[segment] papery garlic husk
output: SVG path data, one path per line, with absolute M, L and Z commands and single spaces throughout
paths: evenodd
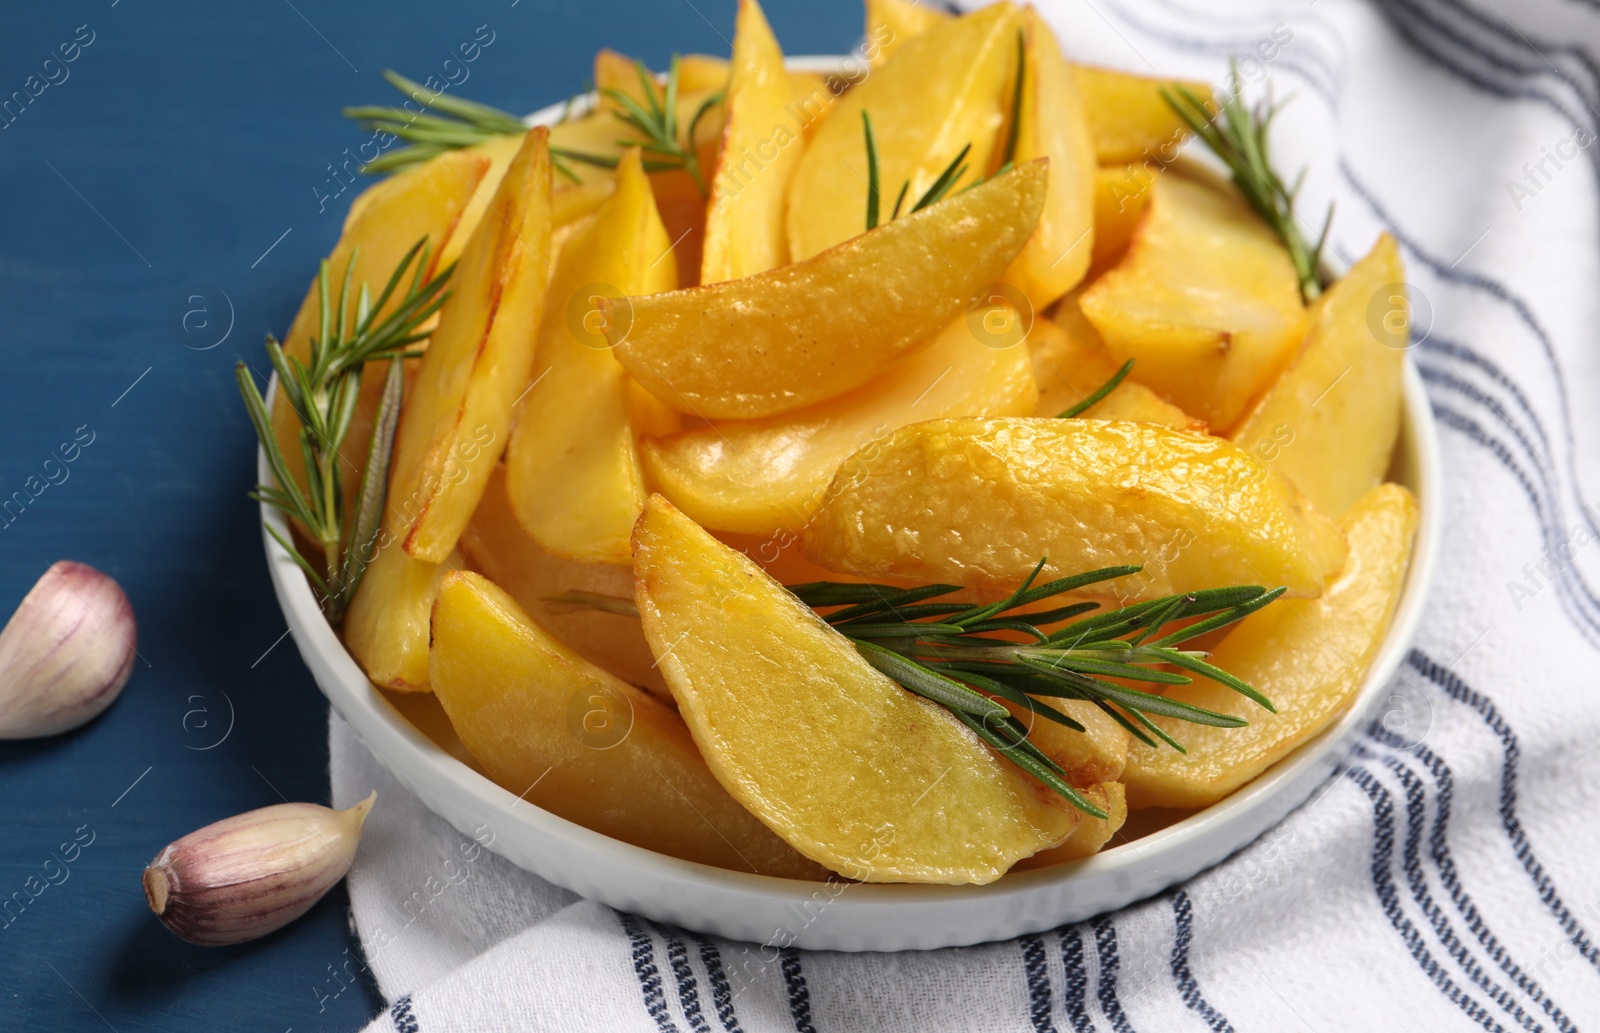
M 264 936 L 299 918 L 348 873 L 353 862 L 364 821 L 376 798 L 375 790 L 363 801 L 341 812 L 315 804 L 291 803 L 270 806 L 226 819 L 190 833 L 166 847 L 144 870 L 143 885 L 150 908 L 170 930 L 185 940 L 205 947 L 236 944 Z
M 137 631 L 132 607 L 116 580 L 86 564 L 63 560 L 53 564 L 31 589 L 0 634 L 0 739 L 21 739 L 53 735 L 80 726 L 100 714 L 117 698 L 132 672 L 136 654 Z

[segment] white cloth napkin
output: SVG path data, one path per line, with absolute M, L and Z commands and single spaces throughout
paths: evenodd
M 1354 0 L 1039 0 L 1072 58 L 1220 81 L 1229 55 L 1294 99 L 1277 140 L 1279 167 L 1313 166 L 1303 205 L 1311 213 L 1336 200 L 1333 244 L 1356 259 L 1384 229 L 1400 239 L 1416 298 L 1416 357 L 1442 426 L 1447 506 L 1444 560 L 1415 650 L 1395 680 L 1388 724 L 1374 726 L 1322 792 L 1264 839 L 1178 890 L 1091 922 L 976 948 L 888 956 L 787 952 L 734 989 L 729 977 L 751 948 L 667 928 L 573 897 L 466 841 L 387 776 L 335 716 L 331 727 L 333 798 L 342 806 L 379 789 L 349 893 L 369 965 L 391 1006 L 370 1028 L 401 1031 L 620 1030 L 697 1033 L 968 1030 L 1047 1031 L 1570 1029 L 1600 1026 L 1600 687 L 1595 671 L 1600 635 L 1600 511 L 1582 503 L 1600 497 L 1600 380 L 1596 125 L 1600 96 L 1600 5 L 1588 0 L 1392 0 L 1381 8 Z

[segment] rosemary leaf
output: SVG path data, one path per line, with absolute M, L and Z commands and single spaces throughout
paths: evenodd
M 1075 418 L 1088 411 L 1114 391 L 1131 372 L 1135 360 L 1129 359 L 1103 384 L 1088 396 L 1059 414 L 1059 418 Z

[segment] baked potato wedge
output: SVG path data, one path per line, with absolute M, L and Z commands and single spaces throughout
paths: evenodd
M 846 877 L 871 882 L 988 883 L 998 878 L 1017 860 L 1065 840 L 1081 816 L 1054 793 L 993 753 L 949 712 L 902 689 L 862 659 L 852 644 L 745 556 L 721 544 L 659 496 L 652 497 L 635 533 L 637 599 L 644 628 L 691 732 L 713 773 L 736 799 L 803 854 Z
M 667 705 L 582 659 L 528 619 L 510 596 L 479 574 L 456 571 L 443 580 L 433 609 L 430 681 L 461 742 L 496 784 L 534 805 L 609 836 L 670 855 L 732 870 L 795 878 L 824 878 L 826 872 L 794 851 L 729 796 L 707 769 L 680 717 Z
M 816 563 L 869 578 L 955 584 L 997 593 L 1011 591 L 1046 557 L 1041 580 L 1113 566 L 1143 565 L 1142 571 L 1106 585 L 1128 601 L 1233 585 L 1287 586 L 1290 596 L 1315 598 L 1344 565 L 1345 541 L 1336 524 L 1315 510 L 1289 482 L 1228 441 L 1152 424 L 1077 419 L 1001 418 L 936 420 L 911 425 L 878 440 L 846 462 L 804 535 L 805 552 Z
M 944 327 L 1009 266 L 1037 224 L 1046 189 L 1046 161 L 1034 161 L 800 262 L 742 279 L 650 296 L 601 300 L 606 336 L 621 363 L 643 387 L 670 408 L 707 419 L 752 419 L 798 409 L 836 396 L 862 384 Z
M 1228 687 L 1198 676 L 1192 684 L 1172 687 L 1168 697 L 1248 720 L 1248 726 L 1224 729 L 1153 719 L 1187 747 L 1187 753 L 1132 744 L 1124 777 L 1131 807 L 1204 807 L 1232 793 L 1321 731 L 1349 707 L 1382 643 L 1403 586 L 1417 522 L 1417 503 L 1409 491 L 1397 485 L 1385 484 L 1368 491 L 1342 521 L 1350 548 L 1345 569 L 1320 600 L 1284 600 L 1246 618 L 1215 648 L 1210 662 L 1250 684 L 1273 702 L 1278 713 L 1269 713 Z

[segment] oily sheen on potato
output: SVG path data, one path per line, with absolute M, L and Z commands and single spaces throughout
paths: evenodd
M 865 0 L 865 38 L 869 44 L 866 53 L 872 67 L 882 66 L 901 45 L 938 24 L 950 20 L 951 15 L 933 4 L 921 3 L 916 0 Z
M 526 328 L 537 321 L 549 272 L 543 261 L 550 248 L 550 165 L 544 130 L 532 129 L 494 194 L 493 208 L 506 216 L 479 222 L 452 278 L 452 290 L 405 400 L 394 446 L 383 529 L 377 549 L 352 600 L 343 628 L 346 645 L 374 682 L 388 688 L 409 691 L 427 690 L 427 615 L 442 569 L 480 498 L 505 444 L 515 397 L 526 382 L 535 341 Z
M 1369 491 L 1343 519 L 1350 547 L 1347 567 L 1321 600 L 1283 600 L 1241 621 L 1213 652 L 1210 662 L 1246 681 L 1273 702 L 1278 712 L 1273 715 L 1227 687 L 1199 676 L 1191 685 L 1175 686 L 1165 694 L 1181 701 L 1249 720 L 1247 727 L 1225 729 L 1184 724 L 1161 718 L 1154 719 L 1188 748 L 1186 754 L 1132 744 L 1124 776 L 1132 807 L 1201 807 L 1217 801 L 1248 782 L 1323 729 L 1349 707 L 1381 645 L 1404 582 L 1417 520 L 1417 500 L 1403 487 L 1387 483 Z
M 1039 225 L 1003 279 L 1020 290 L 1038 312 L 1078 284 L 1089 267 L 1093 251 L 1096 161 L 1081 92 L 1053 32 L 1031 5 L 1022 11 L 1024 42 L 1020 104 L 1017 119 L 1015 161 L 1044 157 L 1049 160 L 1049 185 Z
M 1236 443 L 1258 455 L 1297 485 L 1321 511 L 1338 518 L 1380 481 L 1387 470 L 1400 428 L 1404 353 L 1411 343 L 1404 273 L 1395 239 L 1384 233 L 1371 252 L 1321 295 L 1310 308 L 1310 329 L 1297 357 L 1232 436 Z
M 1032 161 L 918 212 L 884 224 L 807 260 L 743 279 L 649 296 L 601 300 L 605 334 L 619 360 L 641 385 L 672 409 L 707 419 L 751 419 L 802 408 L 861 385 L 947 324 L 1011 263 L 1038 222 L 1047 184 L 1046 161 Z
M 783 221 L 788 184 L 805 145 L 803 131 L 791 109 L 794 89 L 783 67 L 783 54 L 757 0 L 740 0 L 731 49 L 734 55 L 727 87 L 723 156 L 710 185 L 700 283 L 714 283 L 746 277 L 784 264 L 787 259 Z
M 1098 278 L 1080 297 L 1080 307 L 1099 332 L 1116 361 L 1136 360 L 1140 380 L 1191 414 L 1206 420 L 1214 432 L 1227 433 L 1286 365 L 1304 335 L 1305 317 L 1296 271 L 1283 244 L 1232 188 L 1220 188 L 1171 174 L 1159 176 L 1151 186 L 1149 208 L 1121 262 Z
M 1129 809 L 1125 787 L 1121 782 L 1110 781 L 1080 790 L 1085 797 L 1107 814 L 1106 819 L 1086 815 L 1072 835 L 1060 845 L 1040 852 L 1018 863 L 1017 870 L 1029 870 L 1086 858 L 1098 853 L 1122 827 L 1127 819 Z
M 1045 557 L 1044 579 L 1115 565 L 1143 565 L 1143 570 L 1106 586 L 1121 598 L 1136 599 L 1239 584 L 1284 585 L 1293 596 L 1315 597 L 1344 564 L 1345 544 L 1336 524 L 1313 509 L 1290 483 L 1229 442 L 1153 424 L 1076 419 L 1000 418 L 936 420 L 908 426 L 874 443 L 847 463 L 850 479 L 837 479 L 804 536 L 806 555 L 823 566 L 867 577 L 959 584 L 991 591 L 1012 590 Z
M 1020 344 L 998 349 L 972 333 L 965 318 L 959 318 L 923 347 L 906 356 L 867 384 L 816 406 L 760 420 L 718 423 L 643 444 L 644 463 L 653 483 L 678 507 L 708 529 L 766 535 L 778 530 L 798 531 L 815 511 L 841 464 L 859 448 L 891 429 L 924 419 L 954 416 L 1026 415 L 1032 412 L 1037 394 L 1027 349 Z
M 897 48 L 892 59 L 842 95 L 809 142 L 790 183 L 787 206 L 789 259 L 794 262 L 810 258 L 864 232 L 867 191 L 867 171 L 862 112 L 872 119 L 884 202 L 882 216 L 887 218 L 902 183 L 908 183 L 906 210 L 925 192 L 966 145 L 970 145 L 968 183 L 991 169 L 1008 108 L 1015 71 L 1020 10 L 1004 0 L 958 18 L 941 21 Z
M 469 753 L 499 785 L 537 806 L 607 835 L 670 855 L 738 871 L 800 878 L 824 875 L 731 799 L 708 771 L 680 718 L 667 705 L 576 655 L 527 618 L 508 594 L 477 574 L 459 571 L 444 579 L 433 609 L 430 678 L 435 694 Z
M 1165 100 L 1161 92 L 1164 87 L 1179 86 L 1187 87 L 1209 103 L 1212 96 L 1211 87 L 1205 83 L 1178 81 L 1135 75 L 1096 66 L 1078 65 L 1074 69 L 1089 118 L 1089 125 L 1099 163 L 1105 165 L 1132 162 L 1148 163 L 1159 166 L 1171 161 L 1180 145 L 1192 134 L 1189 128 Z
M 513 404 L 527 382 L 536 342 L 528 327 L 539 325 L 550 271 L 551 173 L 546 130 L 531 129 L 495 194 L 496 216 L 480 221 L 452 278 L 451 289 L 407 395 L 396 437 L 390 504 L 413 518 L 403 543 L 406 553 L 418 560 L 440 563 L 453 548 L 507 442 Z
M 1078 824 L 1079 814 L 1048 789 L 993 753 L 947 711 L 909 693 L 871 667 L 849 642 L 745 556 L 721 544 L 657 495 L 652 497 L 635 533 L 637 599 L 644 628 L 696 743 L 711 769 L 730 794 L 800 852 L 846 877 L 872 882 L 987 883 L 999 878 L 1016 860 L 1063 841 Z
M 619 163 L 615 190 L 588 224 L 561 249 L 549 287 L 549 299 L 538 334 L 538 351 L 506 452 L 506 490 L 519 522 L 548 551 L 577 561 L 628 563 L 630 533 L 647 494 L 635 444 L 632 386 L 626 372 L 591 324 L 598 292 L 647 293 L 672 289 L 677 277 L 668 239 L 637 149 L 630 149 Z
M 1040 398 L 1034 416 L 1057 416 L 1082 403 L 1117 374 L 1120 365 L 1113 361 L 1094 327 L 1083 316 L 1077 304 L 1077 289 L 1059 301 L 1051 319 L 1036 319 L 1027 336 Z M 1085 418 L 1157 423 L 1180 429 L 1204 432 L 1206 426 L 1129 376 L 1116 386 L 1110 393 L 1081 414 Z

